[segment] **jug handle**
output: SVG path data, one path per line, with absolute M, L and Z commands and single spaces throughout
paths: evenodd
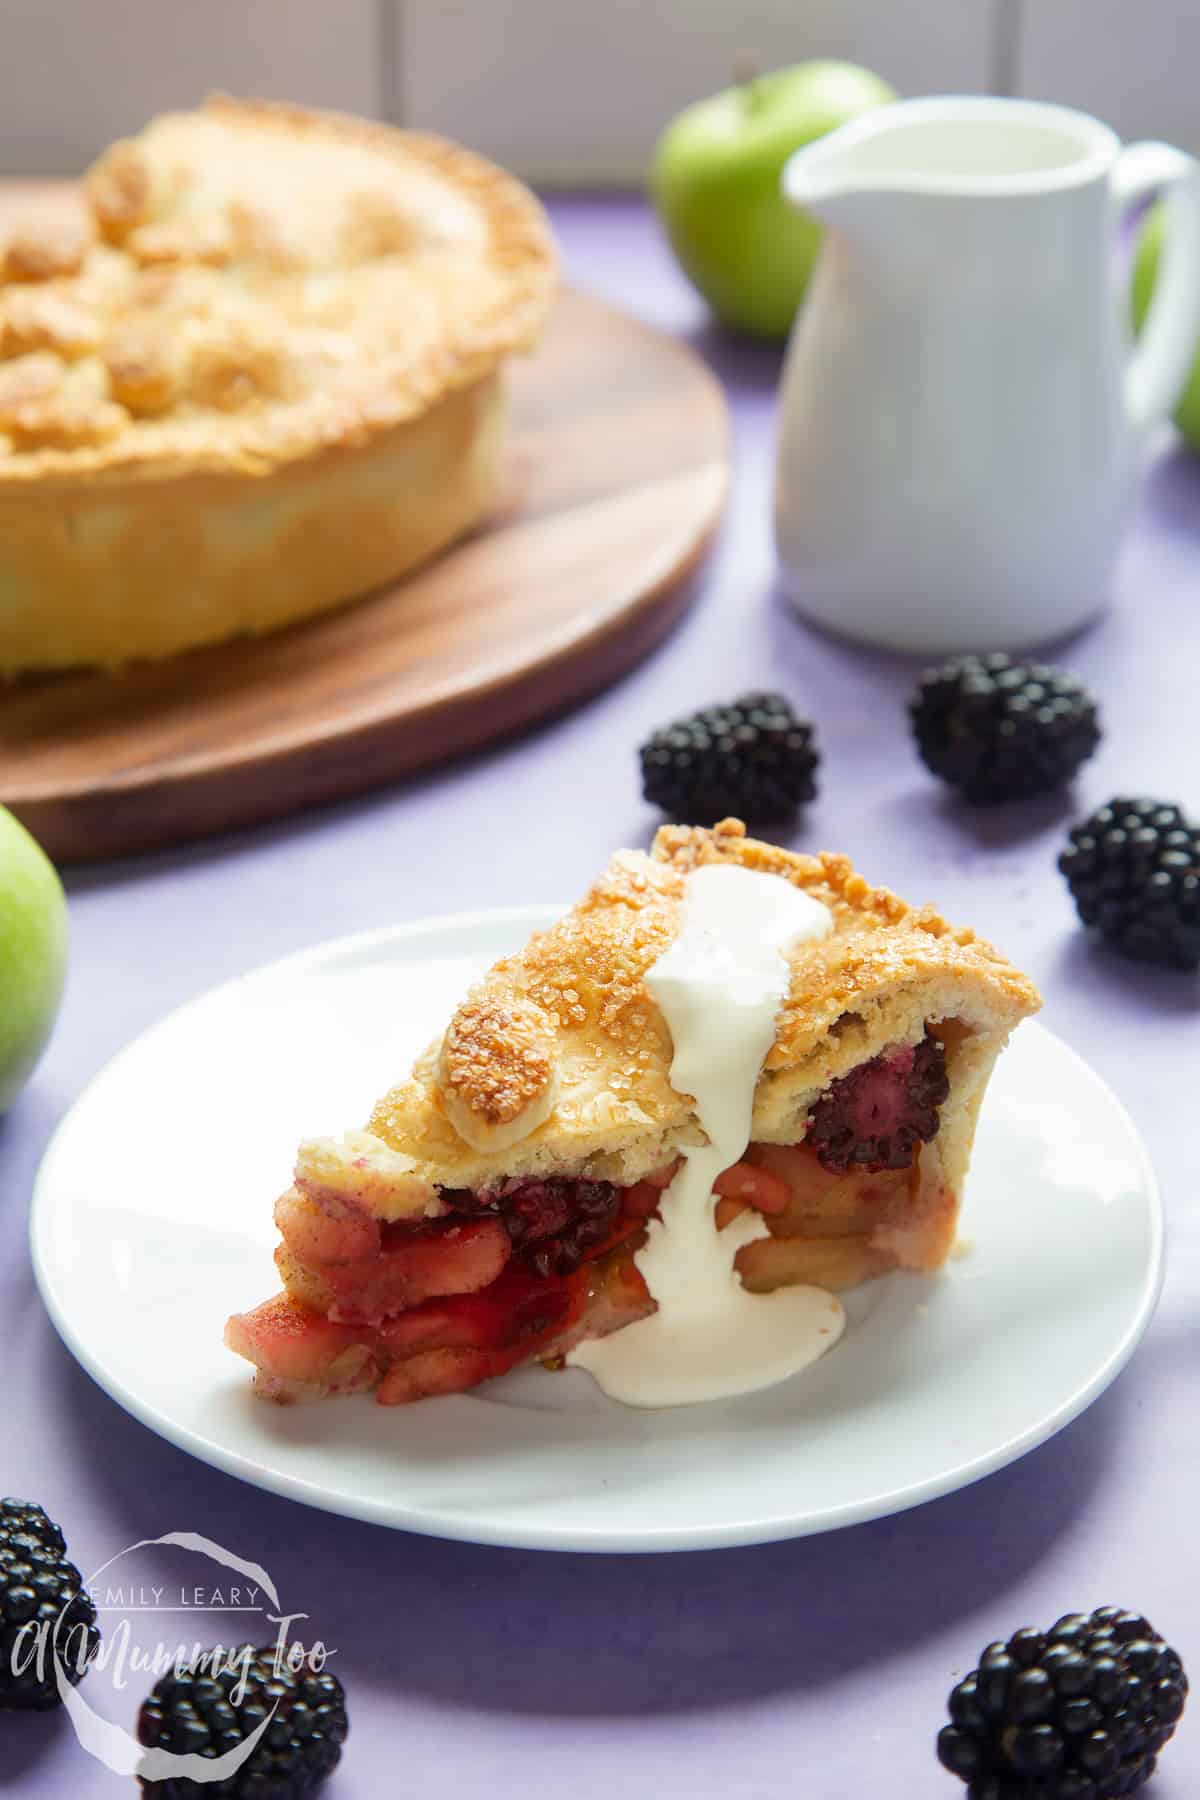
M 1164 418 L 1180 398 L 1200 339 L 1200 161 L 1173 147 L 1159 142 L 1142 142 L 1121 149 L 1113 171 L 1113 194 L 1120 212 L 1158 192 L 1164 192 L 1167 210 L 1163 239 L 1163 255 L 1154 295 L 1137 347 L 1129 359 L 1125 379 L 1126 408 L 1134 426 L 1143 433 Z

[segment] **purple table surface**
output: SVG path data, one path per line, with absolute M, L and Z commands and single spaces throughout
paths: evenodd
M 6 1379 L 2 1487 L 47 1504 L 87 1573 L 136 1540 L 196 1530 L 270 1569 L 288 1611 L 306 1611 L 348 1687 L 354 1728 L 330 1800 L 524 1794 L 531 1788 L 594 1800 L 624 1792 L 739 1800 L 790 1792 L 832 1799 L 962 1792 L 934 1763 L 933 1742 L 951 1681 L 985 1643 L 1019 1625 L 1111 1601 L 1143 1609 L 1200 1672 L 1200 1586 L 1194 1535 L 1200 1504 L 1200 1234 L 1195 1093 L 1199 996 L 1195 981 L 1116 961 L 1081 935 L 1053 861 L 1067 821 L 1118 792 L 1148 791 L 1200 809 L 1200 758 L 1195 683 L 1200 657 L 1200 464 L 1167 442 L 1149 472 L 1107 617 L 1062 653 L 1102 696 L 1106 739 L 1071 794 L 975 816 L 949 800 L 915 760 L 903 712 L 915 665 L 839 645 L 800 626 L 778 594 L 768 515 L 778 354 L 714 335 L 637 200 L 556 200 L 553 211 L 572 278 L 690 340 L 727 384 L 735 421 L 736 473 L 727 522 L 692 613 L 645 666 L 590 704 L 519 739 L 351 804 L 184 851 L 72 874 L 73 968 L 61 1024 L 36 1080 L 0 1127 L 1 1304 Z M 1122 1098 L 1146 1137 L 1163 1184 L 1172 1240 L 1165 1296 L 1146 1342 L 1117 1385 L 1057 1439 L 986 1482 L 907 1514 L 824 1537 L 747 1550 L 640 1558 L 540 1555 L 420 1539 L 346 1521 L 255 1491 L 186 1458 L 125 1416 L 74 1364 L 45 1317 L 30 1273 L 25 1220 L 34 1174 L 51 1130 L 86 1082 L 125 1042 L 171 1007 L 248 967 L 329 937 L 459 908 L 574 898 L 617 844 L 646 844 L 655 821 L 637 791 L 634 749 L 650 728 L 696 705 L 762 685 L 782 687 L 820 726 L 823 791 L 792 841 L 847 851 L 867 873 L 992 935 L 1044 988 L 1047 1024 L 1084 1053 Z M 23 1796 L 90 1799 L 133 1789 L 83 1754 L 62 1714 L 0 1724 L 0 1784 Z M 1152 1790 L 1159 1800 L 1182 1800 L 1200 1785 L 1200 1722 L 1185 1723 Z M 88 1684 L 96 1703 L 128 1722 L 147 1679 L 131 1673 L 119 1694 L 108 1672 Z M 179 1555 L 139 1556 L 138 1578 L 180 1573 Z

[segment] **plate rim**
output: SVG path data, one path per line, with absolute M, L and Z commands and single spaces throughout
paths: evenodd
M 1144 1339 L 1160 1299 L 1166 1272 L 1166 1221 L 1158 1179 L 1147 1146 L 1128 1109 L 1105 1080 L 1071 1045 L 1037 1019 L 1023 1020 L 1021 1030 L 1046 1037 L 1096 1084 L 1122 1123 L 1137 1154 L 1149 1227 L 1146 1269 L 1136 1308 L 1123 1334 L 1091 1374 L 1061 1405 L 976 1458 L 929 1479 L 879 1491 L 812 1515 L 771 1513 L 733 1523 L 636 1529 L 559 1527 L 542 1523 L 527 1530 L 511 1522 L 491 1528 L 485 1519 L 335 1494 L 303 1477 L 262 1465 L 181 1423 L 131 1390 L 82 1339 L 61 1305 L 42 1240 L 50 1205 L 46 1197 L 60 1140 L 97 1085 L 108 1078 L 153 1035 L 245 984 L 408 940 L 516 924 L 535 930 L 561 917 L 566 905 L 541 902 L 437 914 L 331 938 L 256 965 L 200 991 L 153 1020 L 126 1043 L 89 1078 L 56 1125 L 39 1161 L 30 1201 L 28 1231 L 31 1262 L 40 1298 L 63 1345 L 91 1380 L 131 1418 L 176 1449 L 248 1485 L 329 1514 L 419 1535 L 489 1547 L 598 1554 L 657 1553 L 734 1548 L 818 1535 L 902 1513 L 975 1484 L 1031 1453 L 1074 1422 L 1119 1377 Z

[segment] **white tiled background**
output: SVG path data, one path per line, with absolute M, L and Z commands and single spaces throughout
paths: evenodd
M 164 107 L 189 102 L 212 88 L 319 103 L 445 131 L 544 181 L 606 183 L 638 179 L 658 129 L 683 103 L 727 84 L 739 56 L 767 67 L 812 56 L 841 56 L 874 67 L 902 92 L 1013 91 L 1072 103 L 1100 113 L 1126 137 L 1154 135 L 1200 150 L 1200 5 L 1197 0 L 775 0 L 0 0 L 0 173 L 76 170 L 107 142 Z

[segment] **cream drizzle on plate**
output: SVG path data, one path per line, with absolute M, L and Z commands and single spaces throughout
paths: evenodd
M 715 1228 L 713 1182 L 742 1156 L 750 1140 L 754 1092 L 791 979 L 785 952 L 796 943 L 822 938 L 833 928 L 829 909 L 779 877 L 730 865 L 704 865 L 688 877 L 679 936 L 644 978 L 671 1030 L 674 1052 L 669 1078 L 677 1092 L 692 1095 L 708 1144 L 688 1148 L 635 1261 L 659 1307 L 656 1313 L 603 1339 L 587 1341 L 570 1353 L 569 1363 L 588 1370 L 608 1396 L 632 1406 L 661 1407 L 718 1399 L 771 1386 L 811 1364 L 835 1343 L 844 1329 L 845 1313 L 836 1297 L 816 1287 L 790 1287 L 762 1296 L 746 1292 L 733 1264 L 738 1249 L 768 1232 L 761 1214 L 749 1209 L 719 1233 Z

